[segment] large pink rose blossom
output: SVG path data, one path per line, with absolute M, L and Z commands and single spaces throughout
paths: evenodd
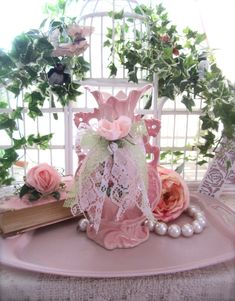
M 153 211 L 156 218 L 162 221 L 167 222 L 175 219 L 182 214 L 182 213 L 189 205 L 189 191 L 187 186 L 182 178 L 179 174 L 172 170 L 167 169 L 159 165 L 158 170 L 162 184 L 162 190 L 161 197 L 160 201 Z
M 37 166 L 34 167 L 29 170 L 26 176 L 26 185 L 35 188 L 35 190 L 43 194 L 49 194 L 53 192 L 58 191 L 60 183 L 61 183 L 61 177 L 57 171 L 51 166 L 46 163 L 42 163 Z
M 128 135 L 129 132 L 131 127 L 131 120 L 129 117 L 125 116 L 120 116 L 118 119 L 111 122 L 105 119 L 101 119 L 99 122 L 98 126 L 97 133 L 103 137 L 108 140 L 113 141 L 120 139 Z

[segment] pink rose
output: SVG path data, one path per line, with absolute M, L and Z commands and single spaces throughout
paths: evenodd
M 158 169 L 160 177 L 162 184 L 162 190 L 161 197 L 160 201 L 153 211 L 156 218 L 162 221 L 167 222 L 176 219 L 189 205 L 189 192 L 187 186 L 182 178 L 179 174 L 172 170 L 167 169 L 159 165 Z
M 34 167 L 29 170 L 26 176 L 26 185 L 34 188 L 39 192 L 43 194 L 49 194 L 53 192 L 58 191 L 60 183 L 61 183 L 61 177 L 57 171 L 51 166 L 46 163 L 42 163 L 37 166 Z
M 131 120 L 129 117 L 125 116 L 120 116 L 118 119 L 111 122 L 105 119 L 102 119 L 99 121 L 97 133 L 106 139 L 112 141 L 120 139 L 128 135 L 129 132 L 131 127 Z

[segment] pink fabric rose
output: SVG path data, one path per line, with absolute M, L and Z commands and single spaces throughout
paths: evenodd
M 43 194 L 49 194 L 53 192 L 58 191 L 61 180 L 61 177 L 57 171 L 51 166 L 46 163 L 42 163 L 37 166 L 34 167 L 29 170 L 26 176 L 26 185 L 35 188 L 35 190 Z
M 128 135 L 129 132 L 131 127 L 131 120 L 129 117 L 125 116 L 120 116 L 120 117 L 112 122 L 109 121 L 105 119 L 102 119 L 99 121 L 97 133 L 106 139 L 112 141 L 120 139 Z
M 187 186 L 182 178 L 179 174 L 172 170 L 167 169 L 161 166 L 158 166 L 158 170 L 162 184 L 162 190 L 161 197 L 160 201 L 153 211 L 156 218 L 162 221 L 167 222 L 176 219 L 189 205 L 189 191 Z

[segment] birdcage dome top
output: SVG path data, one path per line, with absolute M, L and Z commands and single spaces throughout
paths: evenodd
M 138 1 L 134 0 L 87 0 L 81 9 L 78 19 L 78 23 L 81 27 L 88 28 L 92 28 L 92 35 L 88 36 L 87 37 L 89 48 L 84 54 L 84 59 L 90 63 L 90 68 L 88 77 L 90 81 L 97 83 L 105 80 L 110 86 L 110 66 L 115 64 L 117 71 L 115 75 L 115 82 L 117 82 L 118 77 L 123 84 L 123 80 L 127 80 L 127 72 L 123 66 L 121 66 L 118 56 L 115 51 L 115 41 L 119 39 L 118 35 L 121 33 L 116 30 L 124 25 L 130 28 L 129 32 L 122 30 L 123 36 L 125 33 L 125 40 L 135 40 L 135 32 L 137 29 L 139 33 L 145 30 L 145 26 L 142 24 L 145 17 L 144 13 L 139 13 L 140 8 Z M 138 14 L 135 9 L 138 7 Z
M 79 19 L 81 20 L 87 17 L 107 15 L 108 12 L 115 11 L 115 12 L 122 11 L 127 15 L 129 14 L 131 15 L 135 15 L 135 11 L 134 10 L 137 4 L 139 3 L 135 0 L 86 0 L 85 4 L 84 5 L 81 10 Z

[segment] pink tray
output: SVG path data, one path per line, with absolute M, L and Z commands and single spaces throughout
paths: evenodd
M 62 275 L 76 276 L 81 277 L 125 277 L 149 275 L 154 275 L 162 273 L 170 273 L 202 267 L 228 260 L 235 257 L 235 213 L 230 209 L 217 200 L 211 199 L 198 194 L 191 195 L 191 202 L 199 205 L 206 214 L 208 221 L 208 226 L 202 234 L 187 238 L 181 237 L 177 239 L 173 239 L 169 237 L 160 237 L 152 233 L 150 239 L 146 242 L 132 249 L 121 249 L 110 251 L 104 249 L 86 238 L 85 233 L 77 234 L 76 229 L 76 222 L 70 220 L 62 223 L 27 233 L 17 237 L 6 239 L 1 239 L 1 249 L 0 262 L 6 265 L 33 271 Z M 178 222 L 182 222 L 188 217 L 181 217 Z

